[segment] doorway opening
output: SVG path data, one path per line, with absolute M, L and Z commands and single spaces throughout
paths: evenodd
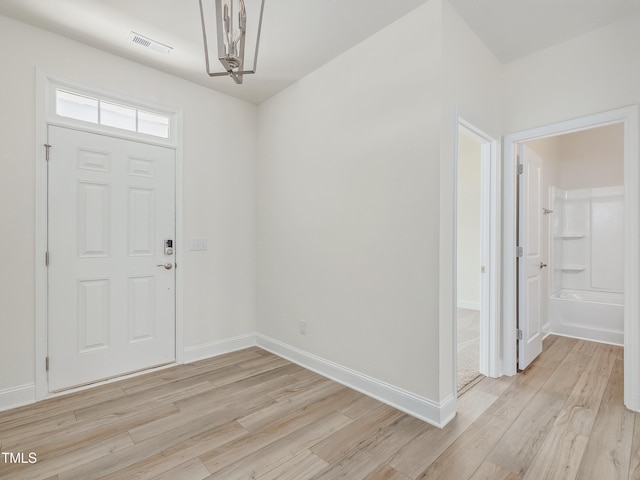
M 518 205 L 518 288 L 518 335 L 521 339 L 518 351 L 518 369 L 523 370 L 541 352 L 543 339 L 550 334 L 563 335 L 582 339 L 619 345 L 623 344 L 624 251 L 623 246 L 624 216 L 624 125 L 617 123 L 576 132 L 557 135 L 519 144 Z
M 37 71 L 36 182 L 35 258 L 43 258 L 35 267 L 35 401 L 79 388 L 84 385 L 167 363 L 183 361 L 182 291 L 182 271 L 174 269 L 182 260 L 182 165 L 181 114 L 178 110 L 126 97 Z M 69 91 L 90 100 L 88 106 L 130 105 L 127 111 L 99 124 L 69 113 L 84 111 Z M 114 143 L 114 148 L 127 150 L 127 155 L 116 156 L 108 146 L 96 146 L 98 141 Z M 119 128 L 130 123 L 132 110 L 137 116 L 137 128 Z M 61 134 L 88 137 L 75 144 Z M 93 262 L 92 271 L 75 268 L 82 262 Z M 116 265 L 118 273 L 100 269 L 102 264 Z M 93 366 L 89 365 L 89 358 L 106 355 Z M 64 155 L 64 146 L 74 145 L 72 155 Z M 134 266 L 126 273 L 121 258 Z M 117 347 L 122 351 L 107 358 L 107 352 Z M 69 353 L 83 358 L 70 361 L 65 355 Z M 66 221 L 75 221 L 77 227 L 66 227 Z M 75 281 L 64 268 L 74 269 Z M 67 175 L 60 169 L 69 167 L 74 172 Z M 68 379 L 72 366 L 78 375 Z M 76 313 L 63 312 L 62 308 L 74 308 Z M 71 185 L 63 184 L 74 178 Z
M 498 262 L 499 235 L 496 229 L 498 214 L 496 208 L 499 203 L 497 197 L 497 148 L 496 141 L 469 123 L 459 118 L 457 137 L 456 172 L 456 263 L 455 314 L 456 390 L 459 395 L 472 386 L 483 376 L 497 376 L 496 368 L 498 355 L 497 348 L 497 290 Z
M 542 340 L 546 335 L 554 334 L 625 346 L 625 406 L 638 411 L 640 400 L 637 378 L 640 341 L 637 322 L 638 303 L 638 200 L 638 108 L 630 107 L 505 136 L 504 190 L 504 259 L 503 328 L 504 374 L 511 375 L 524 368 L 542 351 Z

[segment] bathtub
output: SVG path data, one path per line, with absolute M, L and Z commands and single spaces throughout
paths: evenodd
M 624 295 L 620 293 L 572 290 L 563 289 L 557 292 L 549 298 L 548 310 L 549 316 L 549 332 L 556 334 L 618 345 L 624 345 Z

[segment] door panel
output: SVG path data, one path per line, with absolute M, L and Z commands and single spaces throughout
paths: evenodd
M 175 238 L 175 154 L 172 149 L 58 127 L 49 126 L 50 157 L 49 166 L 49 246 L 50 260 L 48 272 L 49 298 L 48 352 L 49 358 L 49 390 L 55 391 L 175 361 L 175 270 L 163 268 L 167 262 L 173 267 L 173 257 L 164 254 L 164 240 Z
M 519 177 L 519 243 L 523 250 L 523 256 L 518 258 L 518 297 L 518 327 L 522 332 L 522 338 L 518 343 L 518 369 L 524 369 L 542 352 L 543 326 L 541 306 L 543 291 L 541 285 L 541 272 L 543 264 L 541 254 L 542 215 L 541 200 L 543 159 L 525 145 L 520 145 L 520 161 L 523 166 L 523 172 Z

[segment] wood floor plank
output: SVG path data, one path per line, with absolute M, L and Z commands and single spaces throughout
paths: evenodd
M 295 366 L 291 364 L 237 379 L 234 383 L 225 381 L 220 385 L 215 385 L 214 389 L 173 401 L 179 409 L 184 411 L 192 409 L 195 410 L 201 410 L 204 405 L 219 401 L 223 402 L 244 396 L 248 396 L 257 392 L 264 390 L 267 385 L 269 389 L 273 386 L 276 390 L 285 385 L 293 384 L 296 378 L 289 374 L 295 370 Z M 278 384 L 277 387 L 269 382 L 274 382 Z M 213 383 L 218 384 L 215 378 Z M 273 392 L 269 390 L 268 394 Z M 284 383 L 281 382 L 285 379 Z
M 634 430 L 631 451 L 631 456 L 629 470 L 629 480 L 640 480 L 640 413 L 634 413 Z
M 359 394 L 343 386 L 339 391 L 298 409 L 291 411 L 274 422 L 269 424 L 248 438 L 230 444 L 222 448 L 216 449 L 205 455 L 201 456 L 202 461 L 209 470 L 214 473 L 263 448 L 298 430 L 323 419 L 348 403 Z M 341 414 L 341 417 L 348 418 Z
M 104 438 L 97 442 L 93 442 L 85 445 L 80 445 L 72 451 L 59 456 L 54 456 L 40 460 L 36 463 L 32 465 L 4 465 L 4 469 L 0 472 L 2 480 L 43 480 L 50 477 L 52 473 L 57 473 L 59 478 L 61 473 L 67 470 L 83 464 L 90 465 L 93 461 L 106 455 L 125 450 L 133 444 L 127 432 L 113 436 Z
M 17 426 L 24 425 L 43 420 L 55 415 L 68 412 L 72 412 L 79 409 L 92 406 L 97 403 L 121 398 L 126 396 L 124 391 L 118 386 L 113 386 L 109 385 L 63 395 L 52 398 L 30 405 L 5 412 L 0 412 L 0 432 Z
M 9 428 L 0 428 L 0 445 L 7 451 L 12 449 L 16 450 L 18 445 L 22 445 L 29 444 L 31 440 L 35 437 L 41 438 L 62 428 L 76 423 L 76 418 L 74 412 L 63 412 L 65 413 L 55 414 L 49 417 Z
M 624 407 L 623 372 L 623 360 L 617 359 L 608 383 L 583 457 L 580 466 L 577 477 L 582 480 L 597 480 L 601 479 L 616 480 L 626 480 L 629 476 L 634 425 L 634 413 Z
M 340 412 L 354 420 L 356 420 L 362 417 L 370 414 L 383 404 L 383 403 L 376 399 L 364 395 L 355 399 L 353 403 L 339 410 Z
M 154 480 L 202 480 L 208 477 L 210 473 L 197 457 L 191 460 L 169 470 L 163 474 L 154 477 Z M 128 477 L 121 476 L 122 480 L 128 480 Z
M 290 461 L 301 451 L 308 450 L 310 446 L 325 438 L 349 424 L 352 420 L 336 411 L 314 422 L 296 430 L 285 436 L 257 450 L 229 465 L 213 473 L 207 480 L 243 480 L 249 478 L 257 478 Z
M 326 384 L 329 380 L 323 377 L 316 376 L 300 379 L 298 375 L 295 372 L 288 375 L 292 378 L 292 382 L 280 388 L 274 388 L 269 392 L 269 396 L 275 400 L 281 400 L 285 398 L 294 396 L 320 384 Z
M 476 384 L 472 390 L 473 391 L 479 390 L 489 394 L 494 395 L 498 397 L 506 390 L 517 377 L 518 376 L 511 376 L 509 377 L 502 377 L 496 378 L 484 377 L 480 382 Z M 466 393 L 459 398 L 464 398 Z
M 107 415 L 122 414 L 140 408 L 149 407 L 150 397 L 144 392 L 135 394 L 119 397 L 79 409 L 74 411 L 76 417 L 79 421 L 85 419 L 97 418 Z M 153 397 L 154 406 L 158 406 L 175 402 L 175 401 L 195 395 L 197 393 L 211 390 L 213 386 L 210 382 L 204 381 L 192 384 L 191 379 L 184 383 L 178 383 L 170 385 L 166 385 L 153 390 Z
M 47 435 L 31 437 L 27 440 L 9 447 L 15 451 L 32 451 L 37 452 L 39 458 L 44 459 L 54 456 L 60 456 L 72 451 L 80 445 L 91 443 L 112 435 L 128 431 L 132 427 L 159 419 L 164 419 L 179 411 L 172 405 L 165 405 L 160 407 L 147 410 L 133 410 L 124 415 L 109 415 L 94 419 L 86 420 L 67 425 Z M 55 442 L 51 442 L 51 438 L 56 438 Z
M 495 402 L 498 397 L 478 389 L 472 389 L 459 400 L 458 412 L 454 420 L 443 429 L 433 428 L 427 429 L 406 445 L 398 450 L 389 461 L 389 465 L 410 478 L 415 478 L 423 472 L 458 438 Z
M 249 349 L 232 352 L 228 354 L 188 364 L 180 365 L 124 380 L 118 383 L 126 394 L 131 394 L 154 388 L 178 380 L 205 374 L 211 374 L 223 368 L 233 366 L 240 362 L 248 360 L 263 358 L 261 354 L 261 350 L 256 348 L 249 348 Z
M 575 346 L 581 343 L 579 340 L 566 337 L 555 337 L 555 342 L 548 342 L 549 336 L 545 341 L 544 355 L 541 355 L 534 360 L 533 364 L 542 367 L 554 368 L 573 350 Z
M 353 451 L 312 478 L 316 480 L 332 480 L 338 478 L 356 479 L 365 477 L 387 462 L 397 450 L 408 443 L 430 426 L 426 425 L 421 421 L 407 415 L 403 415 L 385 428 L 381 430 L 359 445 L 357 449 Z
M 382 465 L 372 472 L 366 476 L 363 480 L 411 480 L 410 478 L 404 475 L 396 470 L 392 467 L 386 464 Z
M 484 461 L 478 469 L 474 473 L 469 480 L 521 480 L 520 476 L 514 473 L 504 469 L 488 461 Z
M 588 438 L 584 436 L 558 426 L 554 426 L 546 437 L 545 441 L 535 457 L 530 467 L 524 476 L 523 480 L 557 479 L 570 480 L 576 479 L 579 465 L 587 445 Z
M 581 435 L 588 437 L 590 433 L 597 415 L 604 392 L 608 382 L 608 378 L 601 375 L 591 374 L 585 372 L 579 379 L 557 418 L 554 424 Z
M 319 472 L 326 468 L 329 465 L 324 461 L 315 455 L 310 450 L 306 449 L 299 452 L 289 460 L 285 462 L 273 469 L 258 477 L 259 480 L 306 480 L 311 478 Z
M 238 419 L 238 422 L 250 431 L 255 432 L 270 424 L 275 422 L 291 411 L 338 393 L 344 390 L 344 387 L 334 382 L 323 382 L 301 392 L 289 396 L 284 399 L 280 399 L 267 407 L 256 412 Z
M 201 423 L 212 429 L 227 422 L 236 420 L 238 416 L 254 411 L 259 411 L 274 402 L 267 395 L 253 395 L 240 404 L 233 403 L 229 404 L 214 404 L 201 414 L 180 411 L 169 417 L 161 418 L 129 429 L 129 433 L 134 443 L 140 443 L 155 437 L 184 431 L 189 432 L 191 428 L 199 429 Z
M 204 421 L 211 415 L 220 417 L 232 415 L 248 415 L 253 412 L 261 411 L 276 402 L 268 395 L 271 389 L 276 389 L 293 381 L 293 377 L 286 374 L 276 375 L 270 373 L 261 376 L 262 382 L 258 383 L 242 381 L 237 384 L 227 385 L 217 389 L 205 391 L 175 402 L 179 412 L 171 419 L 161 419 L 141 425 L 137 428 L 129 431 L 135 443 L 151 437 L 174 429 L 178 426 L 200 419 Z
M 511 422 L 515 421 L 534 396 L 553 374 L 555 371 L 554 369 L 533 364 L 526 370 L 519 373 L 509 387 L 496 400 L 487 410 L 492 416 L 499 417 Z
M 221 386 L 236 382 L 245 379 L 283 367 L 287 369 L 295 369 L 295 366 L 286 360 L 281 358 L 275 357 L 277 358 L 269 358 L 261 364 L 248 368 L 243 368 L 239 366 L 234 366 L 238 368 L 224 375 L 216 375 L 212 379 L 214 385 Z
M 468 479 L 480 466 L 510 425 L 509 421 L 503 417 L 490 415 L 486 412 L 466 430 L 464 434 L 457 439 L 422 473 L 415 478 L 419 480 L 458 479 Z
M 518 417 L 509 427 L 504 435 L 487 456 L 488 461 L 508 471 L 513 472 L 520 476 L 524 475 L 545 440 L 548 433 L 552 427 L 565 403 L 566 397 L 559 393 L 540 389 Z
M 168 436 L 156 437 L 114 454 L 105 456 L 98 459 L 91 465 L 86 464 L 60 474 L 59 480 L 91 480 L 95 479 L 106 480 L 148 480 L 209 451 L 220 446 L 246 436 L 247 432 L 234 421 L 217 426 L 204 425 L 191 436 L 182 435 L 182 438 L 174 441 Z
M 608 377 L 611 373 L 619 353 L 622 349 L 622 347 L 606 344 L 597 344 L 594 356 L 589 363 L 585 372 Z
M 374 435 L 392 423 L 396 421 L 404 414 L 397 410 L 386 405 L 381 405 L 374 411 L 371 414 L 354 421 L 344 428 L 329 436 L 322 441 L 315 444 L 311 449 L 312 452 L 329 464 L 333 463 L 357 449 Z
M 583 342 L 579 342 L 571 345 L 574 345 L 570 352 L 556 366 L 554 372 L 543 386 L 544 389 L 557 392 L 568 397 L 574 389 L 575 385 L 585 371 L 595 355 L 596 345 L 592 343 Z

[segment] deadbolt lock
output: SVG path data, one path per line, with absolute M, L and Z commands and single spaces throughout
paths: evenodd
M 168 239 L 164 241 L 164 254 L 170 256 L 168 255 L 173 255 L 174 251 L 173 245 L 173 241 L 174 240 Z

